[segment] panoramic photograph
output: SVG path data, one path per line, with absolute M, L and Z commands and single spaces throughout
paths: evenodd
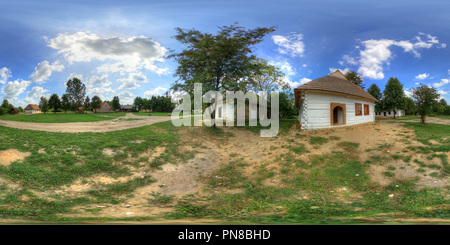
M 450 52 L 449 1 L 367 1 L 345 0 L 296 1 L 292 0 L 228 1 L 201 0 L 135 1 L 60 1 L 0 0 L 0 224 L 53 225 L 73 224 L 87 226 L 112 224 L 151 225 L 174 230 L 171 239 L 200 241 L 243 240 L 273 241 L 283 232 L 273 226 L 283 225 L 288 232 L 295 225 L 446 225 L 450 224 Z M 216 233 L 207 232 L 208 227 L 227 227 Z M 250 230 L 233 225 L 252 225 Z M 195 231 L 185 227 L 195 225 Z

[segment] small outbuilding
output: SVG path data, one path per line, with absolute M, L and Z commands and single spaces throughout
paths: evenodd
M 110 104 L 107 102 L 102 102 L 100 107 L 99 109 L 95 109 L 95 112 L 103 113 L 106 112 L 112 112 L 112 108 Z
M 39 105 L 33 104 L 29 104 L 28 106 L 24 108 L 26 114 L 38 113 L 42 113 L 41 112 Z
M 133 108 L 133 105 L 128 105 L 129 104 L 125 105 L 121 105 L 120 111 L 125 112 L 131 112 Z
M 10 114 L 18 114 L 20 112 L 19 108 L 15 107 L 12 107 L 10 110 Z
M 404 110 L 399 110 L 393 109 L 395 110 L 388 111 L 384 111 L 378 112 L 376 113 L 376 117 L 394 117 L 395 114 L 395 117 L 405 116 L 406 114 Z
M 374 105 L 379 101 L 359 86 L 350 82 L 339 70 L 326 76 L 318 78 L 302 85 L 294 89 L 296 107 L 300 109 L 298 117 L 302 130 L 309 130 L 329 128 L 361 124 L 375 121 L 375 116 Z

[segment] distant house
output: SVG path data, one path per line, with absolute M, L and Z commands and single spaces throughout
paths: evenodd
M 34 104 L 29 104 L 28 106 L 24 108 L 26 114 L 39 113 L 41 113 L 40 107 L 38 105 Z
M 397 117 L 401 116 L 405 116 L 406 114 L 404 110 L 399 110 L 393 109 L 395 110 L 387 111 L 377 112 L 376 115 L 378 117 L 394 117 L 394 115 Z
M 112 112 L 112 108 L 110 104 L 107 102 L 103 102 L 102 101 L 101 106 L 99 109 L 95 109 L 95 112 Z
M 125 112 L 130 112 L 132 111 L 133 105 L 121 105 L 120 110 L 120 111 Z
M 84 114 L 84 107 L 78 107 L 77 109 L 77 113 L 80 114 Z
M 15 107 L 14 107 L 10 109 L 10 114 L 18 114 L 20 112 L 19 108 Z
M 345 126 L 361 124 L 375 121 L 375 116 L 374 105 L 379 101 L 372 96 L 359 86 L 351 83 L 339 70 L 326 76 L 315 79 L 300 86 L 294 89 L 296 107 L 300 109 L 298 117 L 301 128 L 307 130 L 316 129 L 331 128 L 339 126 Z
M 230 104 L 227 104 L 226 95 L 227 94 L 223 94 L 222 97 L 223 98 L 222 103 L 217 103 L 217 108 L 214 102 L 212 105 L 205 109 L 205 113 L 208 115 L 212 114 L 215 109 L 214 118 L 216 119 L 226 121 L 233 121 L 237 120 L 238 116 L 238 111 L 241 109 L 245 117 L 244 121 L 248 122 L 251 119 L 257 120 L 258 118 L 261 120 L 263 118 L 259 118 L 258 110 L 260 109 L 267 110 L 266 107 L 262 108 L 262 107 L 257 101 L 253 101 L 245 100 L 245 104 L 244 108 L 240 109 L 239 102 Z

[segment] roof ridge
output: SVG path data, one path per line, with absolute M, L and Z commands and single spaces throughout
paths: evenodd
M 347 79 L 342 78 L 343 74 L 339 70 L 333 73 L 313 80 L 298 87 L 294 89 L 294 91 L 305 90 L 312 90 L 333 92 L 345 94 L 359 97 L 374 101 L 379 101 L 362 88 L 360 86 L 353 83 Z M 337 76 L 331 74 L 335 74 L 339 74 Z

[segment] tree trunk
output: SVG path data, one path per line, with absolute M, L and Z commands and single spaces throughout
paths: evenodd
M 421 115 L 420 120 L 421 124 L 425 124 L 425 115 Z

